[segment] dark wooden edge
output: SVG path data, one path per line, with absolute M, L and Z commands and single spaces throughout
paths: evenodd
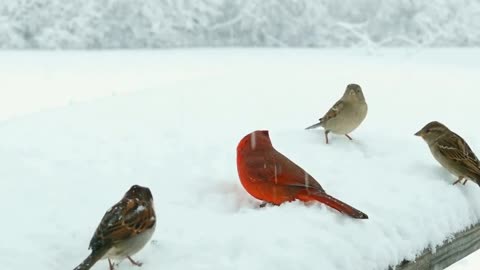
M 437 247 L 435 253 L 432 253 L 431 248 L 428 248 L 413 261 L 404 261 L 400 264 L 394 267 L 389 267 L 389 270 L 439 270 L 444 269 L 479 249 L 480 249 L 480 223 L 479 223 L 462 232 L 456 233 L 452 239 L 444 242 L 442 245 Z

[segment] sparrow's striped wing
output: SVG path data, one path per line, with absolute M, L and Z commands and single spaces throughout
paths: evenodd
M 440 138 L 437 143 L 439 151 L 442 155 L 451 160 L 455 161 L 458 165 L 462 167 L 467 171 L 474 175 L 480 176 L 480 168 L 478 159 L 469 146 L 461 137 L 454 133 L 451 134 L 451 135 L 444 138 Z
M 152 228 L 155 224 L 156 220 L 153 207 L 147 202 L 139 199 L 125 198 L 109 209 L 106 213 L 97 228 L 91 240 L 89 248 L 93 250 L 108 248 L 120 241 L 125 240 L 141 233 L 148 229 Z
M 342 100 L 338 100 L 334 105 L 323 117 L 319 119 L 320 123 L 324 123 L 331 119 L 336 117 L 340 111 L 344 108 L 345 105 L 343 101 Z

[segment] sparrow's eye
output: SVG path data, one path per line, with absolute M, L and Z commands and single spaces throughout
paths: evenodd
M 430 133 L 430 131 L 432 130 L 428 129 L 424 132 L 426 133 Z

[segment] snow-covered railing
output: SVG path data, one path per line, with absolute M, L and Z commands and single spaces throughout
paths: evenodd
M 447 241 L 433 252 L 431 248 L 427 248 L 424 252 L 413 261 L 405 261 L 394 268 L 390 266 L 389 270 L 425 270 L 429 269 L 436 270 L 444 269 L 479 249 L 480 249 L 480 224 L 473 226 L 467 230 L 455 234 L 452 240 Z

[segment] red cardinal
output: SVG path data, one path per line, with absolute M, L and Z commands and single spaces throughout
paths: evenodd
M 237 168 L 240 180 L 244 188 L 254 197 L 260 200 L 277 205 L 287 201 L 293 201 L 297 199 L 305 202 L 312 201 L 318 201 L 354 218 L 361 219 L 368 219 L 367 215 L 343 202 L 327 194 L 321 186 L 313 177 L 300 167 L 273 148 L 268 131 L 254 131 L 243 138 L 239 143 L 237 147 Z

